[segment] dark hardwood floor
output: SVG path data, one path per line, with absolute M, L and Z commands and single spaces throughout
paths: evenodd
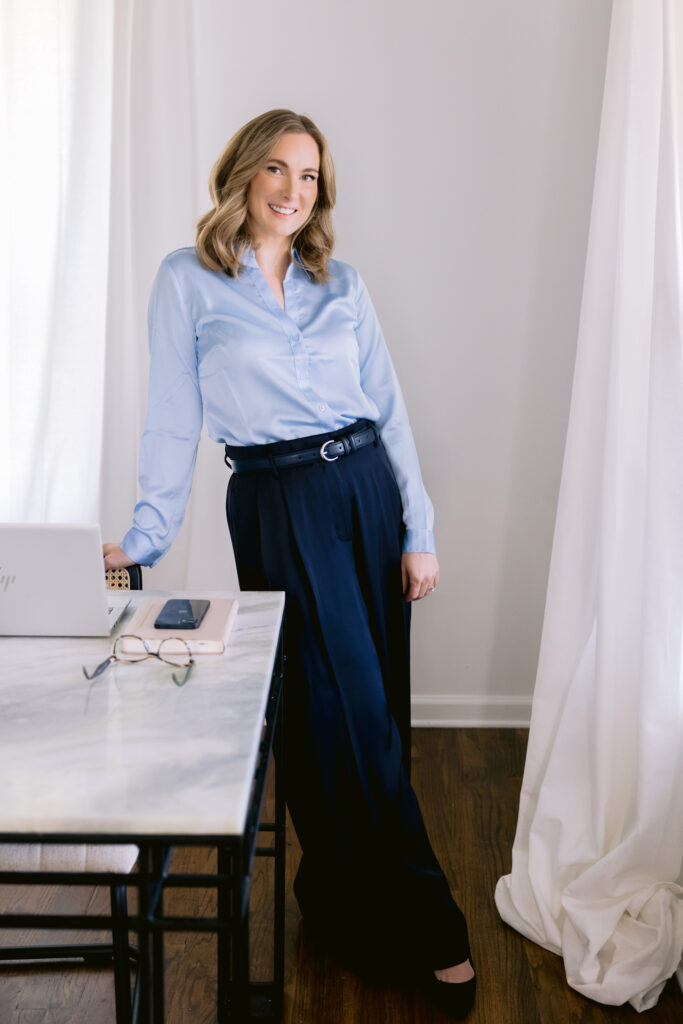
M 607 1007 L 585 999 L 567 986 L 561 959 L 526 940 L 499 920 L 492 897 L 497 879 L 509 870 L 527 735 L 524 729 L 420 729 L 413 732 L 413 780 L 434 846 L 469 923 L 479 983 L 476 1007 L 468 1020 L 472 1024 L 611 1024 L 647 1020 L 648 1024 L 682 1024 L 683 998 L 674 980 L 670 980 L 656 1008 L 643 1017 L 629 1007 Z M 446 1024 L 447 1019 L 428 1005 L 419 992 L 366 984 L 309 943 L 302 930 L 291 884 L 299 852 L 291 826 L 288 832 L 288 875 L 285 1007 L 282 1024 Z M 113 984 L 109 972 L 79 968 L 59 973 L 36 969 L 1 968 L 0 975 L 0 1024 L 113 1024 Z M 175 935 L 167 939 L 167 1019 L 170 1024 L 215 1024 L 215 940 L 209 937 Z M 255 870 L 252 889 L 252 943 L 255 976 L 267 977 L 270 965 L 260 951 L 268 947 L 268 916 L 272 863 L 261 860 Z M 31 896 L 46 910 L 66 906 L 105 910 L 103 892 L 47 889 Z M 168 898 L 168 910 L 200 914 L 211 906 L 211 893 L 174 891 Z M 190 870 L 208 865 L 210 852 L 186 848 L 175 853 L 174 867 Z M 23 891 L 0 888 L 3 906 L 36 906 Z M 0 942 L 11 942 L 8 932 L 2 932 Z

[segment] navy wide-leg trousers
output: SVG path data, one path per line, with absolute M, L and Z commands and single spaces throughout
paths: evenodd
M 380 440 L 336 461 L 268 472 L 232 474 L 228 485 L 227 516 L 242 590 L 285 590 L 285 794 L 303 853 L 294 888 L 305 921 L 357 962 L 398 960 L 432 968 L 447 967 L 469 957 L 467 927 L 432 849 L 410 779 L 409 604 L 403 600 L 401 574 L 402 510 L 398 486 Z M 227 448 L 228 458 L 261 458 L 320 445 L 338 432 L 266 445 Z M 367 424 L 360 420 L 348 432 Z

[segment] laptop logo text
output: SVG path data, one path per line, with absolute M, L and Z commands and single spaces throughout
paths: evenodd
M 4 593 L 7 592 L 9 585 L 15 582 L 17 576 L 12 576 L 8 575 L 0 575 L 0 591 Z M 0 571 L 2 568 L 0 565 Z

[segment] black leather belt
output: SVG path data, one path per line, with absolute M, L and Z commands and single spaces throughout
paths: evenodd
M 335 461 L 340 457 L 349 454 L 375 442 L 378 434 L 373 424 L 369 427 L 351 434 L 342 435 L 339 439 L 329 439 L 319 446 L 264 458 L 235 459 L 228 455 L 227 446 L 224 460 L 227 466 L 235 473 L 254 473 L 272 470 L 274 466 L 278 468 L 291 468 L 320 461 L 331 462 Z

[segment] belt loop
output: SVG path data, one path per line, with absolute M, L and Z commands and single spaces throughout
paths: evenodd
M 277 466 L 274 460 L 274 456 L 270 450 L 267 451 L 267 457 L 271 467 L 271 475 L 279 479 L 280 474 Z
M 372 428 L 374 436 L 374 440 L 373 444 L 376 449 L 378 447 L 379 437 L 379 433 L 376 427 L 374 421 L 372 424 Z
M 227 445 L 225 446 L 224 459 L 225 464 L 232 472 L 232 466 L 230 462 L 229 461 L 228 454 Z

